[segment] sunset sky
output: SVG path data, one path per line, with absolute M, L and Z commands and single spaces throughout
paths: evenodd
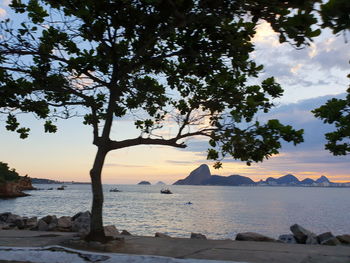
M 263 64 L 265 68 L 262 79 L 273 75 L 285 90 L 285 95 L 276 103 L 277 107 L 267 116 L 258 116 L 259 120 L 278 118 L 283 124 L 291 124 L 297 129 L 305 128 L 305 142 L 299 146 L 284 145 L 280 154 L 264 162 L 247 167 L 245 163 L 228 159 L 224 161 L 224 168 L 219 170 L 211 169 L 212 174 L 226 175 L 237 174 L 248 176 L 256 181 L 271 176 L 281 176 L 291 172 L 301 180 L 307 177 L 314 178 L 325 175 L 333 181 L 350 181 L 350 156 L 334 157 L 324 149 L 324 133 L 332 130 L 332 126 L 324 124 L 312 116 L 310 110 L 322 105 L 326 100 L 332 97 L 344 98 L 349 81 L 345 76 L 350 73 L 349 68 L 350 48 L 346 40 L 350 38 L 349 34 L 336 37 L 325 31 L 309 48 L 297 50 L 288 44 L 280 45 L 275 35 L 267 23 L 262 23 L 254 40 L 256 51 L 253 55 L 257 62 Z M 58 122 L 58 132 L 54 134 L 44 134 L 42 122 L 30 115 L 21 117 L 23 124 L 31 128 L 30 136 L 25 140 L 19 139 L 18 134 L 5 130 L 4 116 L 0 116 L 0 161 L 7 163 L 22 175 L 27 174 L 32 177 L 44 178 L 60 180 L 89 181 L 89 173 L 96 150 L 92 143 L 92 130 L 83 124 L 81 119 L 75 118 Z M 186 176 L 203 162 L 210 166 L 214 163 L 206 160 L 207 143 L 200 138 L 189 140 L 189 147 L 183 150 L 168 147 L 154 146 L 141 146 L 123 149 L 109 153 L 103 172 L 103 183 L 133 184 L 146 179 L 153 183 L 159 181 L 171 183 Z M 132 134 L 138 136 L 130 120 L 115 120 L 111 137 L 126 138 Z M 12 16 L 7 7 L 9 1 L 2 0 L 0 6 L 0 19 Z

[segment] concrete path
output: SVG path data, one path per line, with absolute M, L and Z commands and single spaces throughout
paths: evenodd
M 113 253 L 117 253 L 133 255 L 151 255 L 182 259 L 196 259 L 219 260 L 239 262 L 270 263 L 280 262 L 287 263 L 350 263 L 350 246 L 332 246 L 310 245 L 298 245 L 264 242 L 252 242 L 225 240 L 202 240 L 178 238 L 160 238 L 133 236 L 124 236 L 125 242 L 117 246 L 113 249 Z M 47 232 L 16 230 L 0 230 L 0 246 L 25 247 L 38 247 L 62 244 L 62 243 L 75 238 L 75 233 Z M 81 249 L 81 247 L 75 247 L 74 248 Z

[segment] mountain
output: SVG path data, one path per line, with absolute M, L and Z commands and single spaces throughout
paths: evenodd
M 298 184 L 300 183 L 299 179 L 295 177 L 295 176 L 291 174 L 288 174 L 277 179 L 270 177 L 266 179 L 266 183 L 271 184 L 295 184 L 293 185 Z
M 147 181 L 142 181 L 137 184 L 139 185 L 151 185 L 151 183 Z
M 305 179 L 300 182 L 300 183 L 304 185 L 311 185 L 316 182 L 312 179 L 308 178 Z
M 211 177 L 203 182 L 204 185 L 217 185 L 226 186 L 226 185 L 230 186 L 249 185 L 254 185 L 255 183 L 254 181 L 247 177 L 242 176 L 238 175 L 232 175 L 227 177 L 223 176 L 213 175 Z
M 174 183 L 174 185 L 202 185 L 204 181 L 205 181 L 211 178 L 211 174 L 208 165 L 204 164 L 203 164 L 191 172 L 189 176 L 184 179 L 179 180 Z
M 330 183 L 329 179 L 327 178 L 328 177 L 322 176 L 315 181 L 317 183 Z
M 161 181 L 159 181 L 155 184 L 158 185 L 165 185 L 165 183 Z
M 191 172 L 189 176 L 184 179 L 179 180 L 174 183 L 174 185 L 220 185 L 224 186 L 229 185 L 229 186 L 248 185 L 255 184 L 255 182 L 250 179 L 250 178 L 238 175 L 224 176 L 215 175 L 211 175 L 209 168 L 206 164 L 203 164 Z

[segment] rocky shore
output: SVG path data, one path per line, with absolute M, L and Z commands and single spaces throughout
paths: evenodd
M 11 181 L 0 183 L 0 198 L 11 198 L 27 196 L 30 195 L 22 191 L 31 190 L 35 190 L 35 189 L 32 185 L 31 179 L 27 176 L 22 176 L 24 177 L 20 177 L 17 181 Z
M 80 237 L 84 237 L 90 230 L 91 215 L 89 211 L 84 212 L 80 212 L 72 216 L 64 216 L 58 217 L 54 215 L 48 215 L 39 219 L 36 217 L 24 217 L 10 213 L 10 212 L 0 214 L 0 230 L 19 229 L 28 230 L 70 232 L 76 232 Z M 350 245 L 350 234 L 346 234 L 335 236 L 330 232 L 326 232 L 318 235 L 308 230 L 297 224 L 290 226 L 291 234 L 280 235 L 277 239 L 252 232 L 237 233 L 235 240 L 240 241 L 274 242 L 283 243 L 317 245 L 315 244 L 336 246 L 339 245 Z M 112 237 L 115 239 L 122 240 L 117 236 L 124 235 L 132 236 L 127 230 L 119 231 L 114 225 L 109 225 L 104 227 L 106 236 Z M 207 239 L 206 236 L 200 233 L 191 233 L 189 237 L 192 239 Z M 156 232 L 154 237 L 163 238 L 171 238 L 168 234 Z

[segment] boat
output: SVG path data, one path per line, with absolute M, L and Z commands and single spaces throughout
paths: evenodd
M 108 191 L 110 192 L 122 192 L 122 191 L 116 188 L 113 188 Z
M 57 190 L 65 190 L 65 187 L 67 186 L 63 185 L 62 186 L 57 188 Z
M 172 194 L 172 192 L 167 188 L 163 189 L 159 192 L 162 194 Z

